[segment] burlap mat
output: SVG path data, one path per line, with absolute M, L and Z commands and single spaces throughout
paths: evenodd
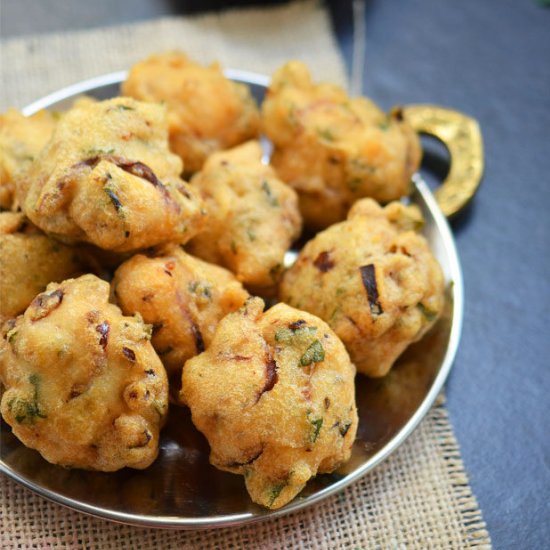
M 406 443 L 387 461 L 370 474 L 341 493 L 311 508 L 282 518 L 240 528 L 195 532 L 164 531 L 121 526 L 74 512 L 47 501 L 0 475 L 0 545 L 1 549 L 48 548 L 148 549 L 189 548 L 253 548 L 278 549 L 303 548 L 417 549 L 432 548 L 490 548 L 490 539 L 468 481 L 444 406 L 440 401 Z M 268 73 L 290 58 L 300 58 L 309 64 L 315 77 L 345 83 L 345 71 L 334 40 L 326 12 L 315 2 L 298 2 L 289 6 L 263 10 L 243 10 L 191 18 L 171 18 L 120 27 L 10 40 L 1 43 L 1 74 L 0 110 L 12 105 L 20 107 L 60 87 L 107 72 L 122 69 L 152 52 L 179 47 L 199 61 L 219 60 L 224 66 Z

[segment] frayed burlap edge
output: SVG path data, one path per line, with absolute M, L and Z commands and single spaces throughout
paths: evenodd
M 444 406 L 445 402 L 445 394 L 440 394 L 432 410 L 436 437 L 439 439 L 439 443 L 446 461 L 450 479 L 454 490 L 463 529 L 467 537 L 467 541 L 471 548 L 491 548 L 491 539 L 476 498 L 469 484 L 468 477 L 460 453 L 459 445 L 454 435 L 447 410 Z

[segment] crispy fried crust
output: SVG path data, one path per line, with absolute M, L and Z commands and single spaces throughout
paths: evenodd
M 280 299 L 292 305 L 317 315 L 326 321 L 345 344 L 358 371 L 374 377 L 385 375 L 397 358 L 409 344 L 421 338 L 441 314 L 444 303 L 444 280 L 440 266 L 432 254 L 425 239 L 413 230 L 423 223 L 420 211 L 415 207 L 395 202 L 383 208 L 370 199 L 361 199 L 351 209 L 347 221 L 335 225 L 320 233 L 303 248 L 296 262 L 284 276 L 280 289 Z
M 228 315 L 220 323 L 210 346 L 204 353 L 188 361 L 184 367 L 182 381 L 182 398 L 191 407 L 193 423 L 207 438 L 211 447 L 210 462 L 220 469 L 244 475 L 247 489 L 253 501 L 272 509 L 279 508 L 293 499 L 316 473 L 330 472 L 349 459 L 358 423 L 354 393 L 354 369 L 342 343 L 322 320 L 281 303 L 262 314 L 263 300 L 254 297 L 240 311 Z
M 237 278 L 257 294 L 268 295 L 273 292 L 282 274 L 285 253 L 300 233 L 301 223 L 297 196 L 294 190 L 279 180 L 271 167 L 261 162 L 262 151 L 258 141 L 252 141 L 233 149 L 212 155 L 207 161 L 202 171 L 192 179 L 192 185 L 198 189 L 208 209 L 209 219 L 207 228 L 187 245 L 189 251 L 205 260 L 225 266 L 235 273 Z
M 112 284 L 115 299 L 125 314 L 139 313 L 147 323 L 152 325 L 152 343 L 170 375 L 176 374 L 180 377 L 185 361 L 202 352 L 210 343 L 217 325 L 221 318 L 241 307 L 248 297 L 248 293 L 229 271 L 198 259 L 186 253 L 179 246 L 168 247 L 155 257 L 137 255 L 122 264 L 116 272 Z
M 36 228 L 21 213 L 3 212 L 0 215 L 0 323 L 23 312 L 37 294 L 43 291 L 50 282 L 59 282 L 80 273 L 84 267 L 81 257 L 74 248 L 62 244 L 44 235 Z
M 109 285 L 91 274 L 49 286 L 46 291 L 36 297 L 22 316 L 6 324 L 0 346 L 0 379 L 6 388 L 1 401 L 2 417 L 12 428 L 13 432 L 26 446 L 38 450 L 47 461 L 65 466 L 106 471 L 114 471 L 127 466 L 140 469 L 149 466 L 157 456 L 160 426 L 166 417 L 168 388 L 166 373 L 149 340 L 148 327 L 138 318 L 123 317 L 119 309 L 108 302 Z
M 219 150 L 235 146 L 249 139 L 257 137 L 259 129 L 259 112 L 247 86 L 233 82 L 225 78 L 219 65 L 215 63 L 207 67 L 194 63 L 182 53 L 173 51 L 149 57 L 133 66 L 122 88 L 123 94 L 145 101 L 164 102 L 168 107 L 168 114 L 171 149 L 181 157 L 184 163 L 185 172 L 189 174 L 200 170 L 208 155 Z
M 120 252 L 130 251 L 167 242 L 186 242 L 201 228 L 204 221 L 201 202 L 189 185 L 179 178 L 182 161 L 168 150 L 165 110 L 161 105 L 142 103 L 129 98 L 117 98 L 101 102 L 81 102 L 62 117 L 49 144 L 18 181 L 19 199 L 27 216 L 42 230 L 68 242 L 85 241 L 104 249 Z
M 274 144 L 272 162 L 281 178 L 295 188 L 300 198 L 300 207 L 306 226 L 312 229 L 322 229 L 333 223 L 343 220 L 354 201 L 362 197 L 371 197 L 381 202 L 387 202 L 409 194 L 411 176 L 418 168 L 421 156 L 419 139 L 411 127 L 403 121 L 398 109 L 387 115 L 366 98 L 349 98 L 342 88 L 328 83 L 314 84 L 305 65 L 293 60 L 274 73 L 265 101 L 262 106 L 262 129 Z
M 57 118 L 55 114 L 45 111 L 41 111 L 27 118 L 15 109 L 10 109 L 4 113 L 0 115 L 0 209 L 9 209 L 14 207 L 15 195 L 15 182 L 17 174 L 28 168 L 49 140 L 55 127 Z

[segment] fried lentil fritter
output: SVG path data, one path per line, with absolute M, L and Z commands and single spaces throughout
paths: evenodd
M 210 343 L 218 323 L 225 315 L 240 308 L 249 295 L 230 272 L 218 266 L 209 264 L 186 253 L 179 246 L 168 247 L 155 257 L 137 255 L 125 262 L 117 269 L 112 284 L 115 298 L 125 314 L 139 313 L 153 328 L 152 343 L 169 374 L 178 374 L 181 378 L 181 370 L 186 360 L 202 352 Z
M 328 83 L 314 84 L 305 65 L 293 60 L 275 72 L 262 107 L 263 130 L 274 144 L 274 151 L 271 161 L 280 177 L 299 193 L 300 207 L 306 227 L 317 230 L 322 229 L 345 218 L 348 210 L 356 199 L 370 197 L 385 203 L 409 194 L 411 177 L 420 164 L 421 152 L 418 136 L 410 126 L 403 120 L 399 108 L 386 115 L 368 98 L 350 98 L 342 88 Z
M 284 256 L 294 240 L 300 235 L 301 221 L 296 193 L 279 179 L 271 167 L 261 162 L 262 152 L 259 142 L 252 141 L 233 149 L 211 155 L 203 168 L 192 180 L 192 185 L 198 189 L 206 205 L 209 214 L 208 227 L 187 245 L 189 251 L 207 261 L 225 266 L 236 274 L 237 278 L 257 294 L 269 295 L 280 279 L 283 270 Z
M 182 378 L 182 398 L 190 407 L 194 424 L 208 439 L 211 449 L 210 461 L 216 468 L 244 475 L 246 486 L 253 501 L 271 509 L 279 508 L 294 498 L 303 488 L 309 479 L 319 473 L 330 472 L 349 459 L 358 424 L 354 392 L 355 370 L 341 341 L 321 319 L 279 303 L 264 313 L 262 299 L 253 298 L 241 310 L 225 317 L 220 323 L 209 348 L 202 354 L 186 362 Z
M 185 172 L 189 174 L 200 170 L 205 160 L 211 153 L 234 146 L 258 136 L 259 128 L 259 112 L 247 86 L 227 79 L 217 63 L 206 67 L 193 62 L 181 52 L 173 51 L 152 56 L 134 65 L 122 87 L 123 94 L 144 101 L 163 102 L 167 105 L 170 136 L 170 148 L 183 159 Z
M 142 103 L 129 98 L 115 98 L 100 102 L 83 101 L 63 115 L 49 143 L 17 183 L 20 202 L 28 218 L 44 231 L 68 242 L 85 241 L 104 249 L 123 252 L 144 248 L 167 242 L 186 242 L 201 228 L 204 221 L 201 202 L 191 187 L 179 178 L 181 163 L 179 158 L 168 151 L 166 113 L 161 105 Z
M 85 268 L 84 262 L 77 251 L 44 235 L 27 220 L 22 213 L 2 212 L 0 216 L 0 323 L 23 312 L 37 294 L 43 291 L 50 282 L 58 282 L 81 273 Z
M 49 462 L 69 467 L 108 471 L 114 471 L 124 467 L 145 468 L 153 462 L 158 453 L 159 431 L 166 416 L 168 404 L 168 385 L 165 371 L 150 342 L 149 327 L 139 318 L 124 317 L 116 306 L 108 303 L 109 284 L 92 275 L 49 285 L 44 293 L 38 295 L 24 313 L 15 320 L 6 323 L 0 345 L 0 379 L 6 390 L 1 399 L 1 414 L 16 435 L 26 446 L 37 450 Z
M 441 313 L 444 305 L 444 279 L 440 266 L 430 250 L 426 239 L 414 230 L 424 221 L 417 207 L 394 202 L 382 208 L 372 199 L 362 199 L 353 206 L 346 221 L 335 225 L 318 234 L 302 249 L 296 262 L 285 274 L 280 289 L 280 299 L 295 307 L 305 310 L 324 319 L 345 344 L 358 371 L 374 377 L 384 376 L 407 346 L 420 339 L 435 322 Z
M 56 125 L 57 115 L 48 111 L 41 111 L 27 118 L 15 109 L 10 109 L 4 113 L 0 115 L 0 209 L 10 209 L 14 206 L 15 196 L 15 180 L 18 173 L 27 169 L 49 140 Z

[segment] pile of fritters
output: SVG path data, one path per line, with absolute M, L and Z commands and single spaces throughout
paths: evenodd
M 316 473 L 332 472 L 350 458 L 358 425 L 354 379 L 356 372 L 383 377 L 406 347 L 431 329 L 443 310 L 444 275 L 419 230 L 423 221 L 419 209 L 395 201 L 406 195 L 421 156 L 418 138 L 395 109 L 387 116 L 366 98 L 351 99 L 337 85 L 313 83 L 305 65 L 291 61 L 275 73 L 260 110 L 247 87 L 227 80 L 217 64 L 204 68 L 176 51 L 152 57 L 132 67 L 120 97 L 104 101 L 79 100 L 64 114 L 42 112 L 27 118 L 12 109 L 0 117 L 0 375 L 2 416 L 19 439 L 55 465 L 104 471 L 148 467 L 158 455 L 160 434 L 171 407 L 189 406 L 194 424 L 208 439 L 213 466 L 242 475 L 252 500 L 272 510 L 290 502 Z M 284 259 L 304 228 L 319 232 L 303 247 L 292 267 Z M 262 160 L 261 132 L 274 144 L 271 165 Z

